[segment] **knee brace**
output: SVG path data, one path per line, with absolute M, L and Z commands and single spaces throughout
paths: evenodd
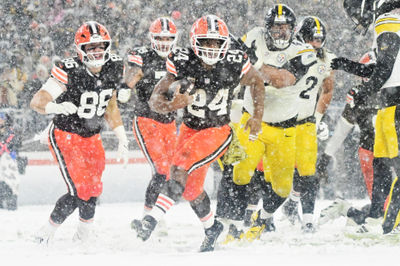
M 181 183 L 172 179 L 169 180 L 169 181 L 165 183 L 165 184 L 161 190 L 161 192 L 176 202 L 180 199 L 183 193 L 185 188 L 183 187 Z
M 190 202 L 190 205 L 198 217 L 200 219 L 204 217 L 210 213 L 211 209 L 211 204 L 209 196 L 208 197 L 207 193 L 203 192 L 205 195 L 203 199 L 199 200 L 196 199 L 196 200 Z
M 97 197 L 92 197 L 87 201 L 83 201 L 85 200 L 78 199 L 79 215 L 79 217 L 85 220 L 89 220 L 93 218 L 94 217 L 97 199 Z

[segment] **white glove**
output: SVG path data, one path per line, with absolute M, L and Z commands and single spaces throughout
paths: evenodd
M 129 100 L 131 96 L 131 89 L 119 89 L 117 94 L 117 98 L 119 102 L 123 103 L 127 103 Z
M 115 134 L 119 140 L 117 155 L 117 162 L 121 162 L 122 159 L 123 161 L 123 165 L 125 169 L 128 163 L 128 153 L 129 155 L 128 144 L 129 144 L 125 131 L 124 127 L 122 125 L 117 127 L 113 130 Z
M 318 124 L 317 131 L 317 135 L 318 139 L 324 141 L 328 139 L 329 137 L 329 129 L 326 123 L 325 122 L 321 122 Z
M 50 102 L 45 106 L 45 110 L 46 114 L 59 114 L 68 115 L 76 113 L 78 108 L 71 102 L 63 102 L 58 104 L 54 102 Z

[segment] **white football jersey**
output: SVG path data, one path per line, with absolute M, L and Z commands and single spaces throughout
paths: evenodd
M 296 85 L 299 89 L 301 91 L 299 95 L 299 111 L 297 121 L 302 120 L 314 115 L 315 108 L 316 106 L 318 93 L 319 93 L 324 80 L 330 76 L 332 69 L 330 68 L 331 62 L 336 56 L 332 52 L 325 51 L 325 59 L 323 60 L 317 57 L 317 63 L 311 66 L 308 71 L 306 75 L 299 80 Z
M 300 56 L 303 65 L 307 65 L 316 60 L 315 51 L 311 45 L 302 43 L 294 40 L 287 49 L 279 51 L 270 51 L 267 46 L 264 35 L 264 29 L 261 27 L 257 27 L 250 31 L 244 41 L 249 48 L 255 39 L 256 49 L 256 54 L 259 60 L 253 65 L 257 70 L 261 68 L 263 64 L 278 67 L 282 67 L 293 58 Z M 271 86 L 266 86 L 265 89 L 264 109 L 263 122 L 276 123 L 285 121 L 294 117 L 298 114 L 299 98 L 298 96 L 300 92 L 297 86 L 293 85 L 278 89 Z M 244 108 L 251 114 L 253 114 L 254 109 L 251 95 L 249 90 L 246 90 L 244 97 Z

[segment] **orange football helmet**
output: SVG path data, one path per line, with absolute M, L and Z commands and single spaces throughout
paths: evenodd
M 106 28 L 102 25 L 97 22 L 93 21 L 88 21 L 83 24 L 78 30 L 75 35 L 75 46 L 80 60 L 84 63 L 89 67 L 99 67 L 105 64 L 110 58 L 111 38 Z M 93 43 L 104 43 L 105 47 L 104 52 L 86 52 L 85 45 Z M 100 60 L 98 54 L 102 55 Z
M 149 35 L 151 42 L 152 49 L 160 56 L 163 57 L 169 56 L 168 55 L 174 47 L 177 41 L 178 37 L 178 33 L 177 28 L 174 22 L 170 19 L 165 17 L 161 17 L 153 21 L 149 29 Z M 165 37 L 169 38 L 169 40 L 162 39 Z
M 212 65 L 225 58 L 225 56 L 230 44 L 229 31 L 227 26 L 223 20 L 218 17 L 214 15 L 207 15 L 198 19 L 193 25 L 190 32 L 190 38 L 191 46 L 195 54 L 205 63 L 209 65 Z M 217 40 L 219 43 L 219 47 L 211 47 L 210 45 L 204 46 L 203 41 L 205 40 Z

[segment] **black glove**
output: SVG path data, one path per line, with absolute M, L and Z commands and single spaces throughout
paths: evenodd
M 243 50 L 246 52 L 249 57 L 251 64 L 253 64 L 253 65 L 258 61 L 258 57 L 256 55 L 256 48 L 257 50 L 256 44 L 256 40 L 255 40 L 251 43 L 251 47 L 250 48 L 243 42 L 241 38 L 239 38 L 238 41 L 241 45 Z
M 366 103 L 368 95 L 366 90 L 363 85 L 357 85 L 349 90 L 346 97 L 346 102 L 351 106 L 349 107 L 354 108 L 356 106 L 360 106 Z
M 338 58 L 334 58 L 331 63 L 331 68 L 334 70 L 346 70 L 351 63 L 353 63 L 354 62 L 344 57 L 336 57 Z

